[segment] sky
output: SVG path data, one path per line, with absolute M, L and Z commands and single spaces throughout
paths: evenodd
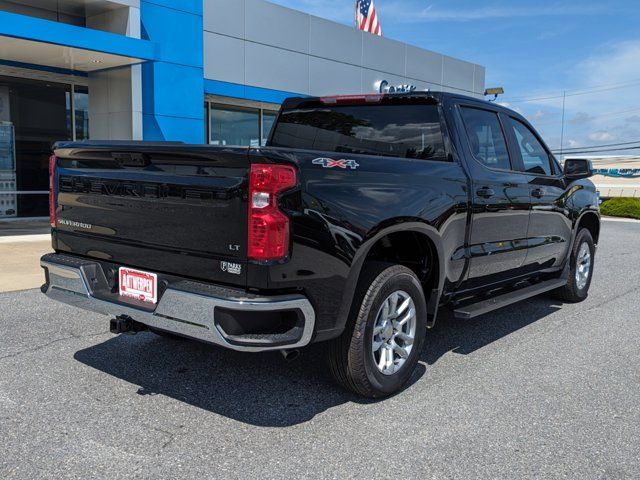
M 465 0 L 432 1 L 428 0 L 374 0 L 384 36 L 486 66 L 486 87 L 503 86 L 506 92 L 497 101 L 520 112 L 532 122 L 552 149 L 560 149 L 561 141 L 564 149 L 640 141 L 640 0 L 574 1 L 488 0 L 484 2 Z M 276 3 L 349 25 L 353 25 L 353 0 L 270 0 Z M 562 131 L 562 93 L 566 91 L 564 135 Z M 615 154 L 640 153 L 635 150 L 610 152 Z

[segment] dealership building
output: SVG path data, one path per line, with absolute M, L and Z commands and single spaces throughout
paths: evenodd
M 127 140 L 180 141 L 198 144 L 259 146 L 265 142 L 281 101 L 288 96 L 367 93 L 387 89 L 445 90 L 479 97 L 484 93 L 485 67 L 361 31 L 351 27 L 260 0 L 0 0 L 0 219 L 47 215 L 48 161 L 52 142 L 63 140 Z

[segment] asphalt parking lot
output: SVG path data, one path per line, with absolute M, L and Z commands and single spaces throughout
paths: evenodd
M 364 401 L 337 388 L 324 368 L 320 348 L 312 348 L 294 362 L 286 363 L 279 354 L 241 354 L 190 342 L 164 339 L 150 333 L 115 337 L 108 333 L 108 319 L 51 302 L 36 290 L 0 294 L 0 478 L 348 478 L 640 478 L 640 223 L 605 221 L 590 296 L 583 304 L 562 305 L 544 296 L 468 322 L 444 317 L 428 336 L 419 368 L 406 390 L 392 398 L 376 402 Z

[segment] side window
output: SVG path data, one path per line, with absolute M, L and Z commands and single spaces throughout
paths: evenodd
M 526 172 L 544 175 L 552 175 L 553 171 L 551 167 L 550 158 L 548 153 L 531 130 L 525 125 L 516 119 L 511 118 L 511 122 L 515 136 L 518 145 L 523 159 L 524 167 Z
M 462 107 L 461 111 L 470 145 L 473 156 L 480 162 L 489 168 L 493 168 L 509 170 L 511 167 L 506 141 L 497 114 L 491 111 L 468 107 Z

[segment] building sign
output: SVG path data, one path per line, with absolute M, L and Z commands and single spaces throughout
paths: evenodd
M 600 168 L 598 169 L 594 169 L 594 174 L 617 178 L 640 178 L 640 169 L 628 168 Z
M 406 93 L 416 91 L 417 87 L 414 85 L 408 84 L 392 85 L 391 86 L 387 80 L 382 80 L 374 84 L 375 88 L 378 93 Z

